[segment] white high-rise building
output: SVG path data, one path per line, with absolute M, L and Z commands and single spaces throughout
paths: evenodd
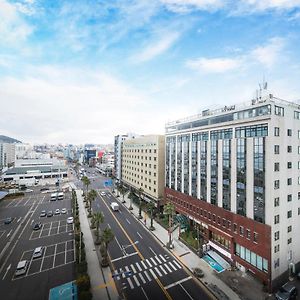
M 15 160 L 15 144 L 13 143 L 0 143 L 0 170 L 3 168 L 8 167 L 14 164 Z
M 205 244 L 209 244 L 211 249 L 242 270 L 249 271 L 263 281 L 271 290 L 288 278 L 289 273 L 300 269 L 300 241 L 299 237 L 300 227 L 300 108 L 298 104 L 284 101 L 269 94 L 246 103 L 227 106 L 214 110 L 205 110 L 201 114 L 166 124 L 166 185 L 165 190 L 166 200 L 175 204 L 176 211 L 186 216 L 192 226 L 196 227 L 200 232 Z

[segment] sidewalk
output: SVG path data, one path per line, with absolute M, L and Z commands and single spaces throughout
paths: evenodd
M 110 268 L 101 268 L 97 253 L 95 247 L 87 216 L 83 201 L 82 190 L 76 188 L 75 183 L 69 183 L 71 187 L 76 190 L 77 199 L 79 207 L 79 217 L 81 226 L 81 230 L 83 233 L 83 238 L 85 245 L 86 254 L 86 258 L 88 266 L 88 273 L 90 277 L 91 286 L 91 290 L 94 300 L 99 300 L 97 299 L 106 300 L 104 299 L 113 300 L 120 300 L 113 278 L 112 280 Z
M 192 273 L 192 268 L 198 267 L 202 269 L 204 273 L 204 278 L 202 278 L 202 282 L 209 287 L 210 290 L 216 295 L 218 299 L 227 300 L 240 300 L 239 296 L 227 285 L 221 280 L 217 277 L 215 271 L 211 269 L 211 267 L 197 255 L 191 251 L 188 247 L 179 240 L 179 230 L 177 229 L 172 233 L 174 249 L 170 250 Z M 168 231 L 158 223 L 154 219 L 153 221 L 154 231 L 150 231 L 160 242 L 161 244 L 166 245 L 169 239 Z M 122 195 L 118 199 L 120 203 L 128 209 L 130 203 L 130 199 L 128 199 L 125 195 L 124 199 L 127 203 L 122 204 Z M 132 203 L 133 210 L 130 211 L 137 217 L 139 213 L 139 207 L 134 203 Z M 142 224 L 148 228 L 150 227 L 150 220 L 148 217 L 146 225 L 144 224 L 144 220 L 140 219 L 141 224 Z

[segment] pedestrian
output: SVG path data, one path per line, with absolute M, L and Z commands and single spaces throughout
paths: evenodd
M 144 223 L 146 227 L 146 218 L 144 218 Z

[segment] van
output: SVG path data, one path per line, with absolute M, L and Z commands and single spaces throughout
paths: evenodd
M 16 273 L 15 271 L 15 276 L 25 275 L 24 274 L 26 273 L 28 265 L 28 261 L 26 260 L 22 260 L 24 261 L 20 261 L 17 266 Z
M 111 205 L 110 205 L 113 211 L 118 211 L 119 209 L 119 204 L 115 202 L 112 202 Z
M 35 259 L 33 258 L 38 258 L 42 256 L 43 255 L 43 251 L 44 247 L 37 247 L 36 249 L 35 247 L 32 258 Z
M 278 300 L 286 300 L 297 299 L 297 289 L 291 282 L 287 282 L 287 283 L 283 285 L 275 295 L 275 298 Z

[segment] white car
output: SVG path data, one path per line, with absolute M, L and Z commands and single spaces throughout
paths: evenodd
M 55 211 L 55 215 L 61 214 L 60 213 L 60 209 L 56 209 Z
M 73 224 L 73 220 L 74 222 L 73 217 L 68 217 L 67 220 L 67 224 Z
M 16 276 L 24 275 L 26 273 L 28 266 L 29 261 L 25 260 L 21 261 L 20 261 L 17 266 L 17 268 L 15 272 L 15 276 Z
M 38 258 L 42 256 L 43 255 L 44 247 L 36 247 L 38 248 L 34 248 L 36 249 L 34 250 L 32 258 L 35 259 L 33 258 Z
M 105 196 L 107 194 L 103 191 L 99 194 L 101 194 L 101 196 Z
M 61 214 L 66 214 L 67 212 L 66 208 L 64 208 L 61 210 Z

